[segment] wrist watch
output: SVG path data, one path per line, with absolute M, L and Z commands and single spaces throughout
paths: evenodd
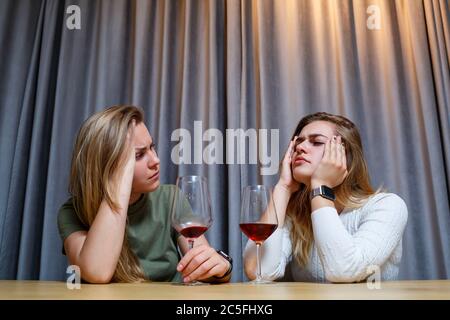
M 218 279 L 222 279 L 229 275 L 232 271 L 233 267 L 233 259 L 231 257 L 221 250 L 217 250 L 217 253 L 227 260 L 230 264 L 230 266 L 226 273 L 222 276 L 220 277 L 214 276 L 214 278 Z
M 320 196 L 326 199 L 333 201 L 337 200 L 336 199 L 334 192 L 332 189 L 325 185 L 321 185 L 320 187 L 316 188 L 313 189 L 310 194 L 310 199 L 312 199 L 317 196 Z

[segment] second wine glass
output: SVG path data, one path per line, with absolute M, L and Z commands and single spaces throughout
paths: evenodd
M 182 176 L 177 178 L 175 194 L 172 204 L 172 214 L 171 218 L 172 226 L 183 236 L 188 240 L 189 246 L 189 250 L 193 248 L 195 239 L 201 236 L 211 226 L 212 222 L 210 199 L 206 178 L 201 176 Z M 186 284 L 192 285 L 203 283 L 195 281 Z
M 262 185 L 254 185 L 252 186 L 248 186 L 244 189 L 241 209 L 240 226 L 241 231 L 251 240 L 255 242 L 256 246 L 256 256 L 257 260 L 256 279 L 250 282 L 256 284 L 272 283 L 273 282 L 262 278 L 260 248 L 263 243 L 276 229 L 278 225 L 278 222 L 276 210 L 272 195 L 272 189 Z

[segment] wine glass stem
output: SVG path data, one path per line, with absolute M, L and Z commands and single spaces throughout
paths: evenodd
M 260 281 L 262 280 L 261 269 L 260 250 L 261 243 L 256 243 L 256 250 L 257 262 L 257 266 L 256 281 Z
M 193 239 L 189 239 L 188 241 L 189 245 L 189 249 L 192 249 L 194 245 L 194 240 Z

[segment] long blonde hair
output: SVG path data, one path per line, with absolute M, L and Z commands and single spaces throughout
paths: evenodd
M 351 208 L 358 208 L 362 206 L 367 199 L 378 191 L 374 191 L 371 185 L 368 169 L 363 153 L 363 149 L 359 132 L 356 126 L 349 120 L 342 116 L 334 115 L 323 112 L 319 112 L 307 116 L 300 120 L 294 133 L 292 139 L 299 134 L 306 125 L 316 121 L 326 121 L 335 125 L 336 134 L 341 136 L 345 146 L 348 174 L 341 185 L 334 188 L 336 199 L 336 206 Z M 292 225 L 290 235 L 293 245 L 293 254 L 299 264 L 305 266 L 308 262 L 313 240 L 313 233 L 311 217 L 311 208 L 309 196 L 311 190 L 305 184 L 301 184 L 300 189 L 290 197 L 287 208 L 287 215 Z
M 114 212 L 120 208 L 116 198 L 116 184 L 112 181 L 118 169 L 124 164 L 123 154 L 126 147 L 127 134 L 133 118 L 137 124 L 144 121 L 143 113 L 139 108 L 132 106 L 113 106 L 88 118 L 83 124 L 78 133 L 72 157 L 69 191 L 72 196 L 75 210 L 79 218 L 87 227 L 91 226 L 96 216 L 103 198 Z M 114 282 L 139 282 L 145 279 L 144 273 L 136 256 L 130 248 L 127 239 L 126 228 L 123 245 L 113 278 Z

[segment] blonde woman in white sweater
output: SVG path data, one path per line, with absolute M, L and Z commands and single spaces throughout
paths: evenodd
M 393 280 L 397 279 L 402 252 L 402 236 L 407 220 L 407 208 L 403 200 L 395 194 L 376 191 L 371 187 L 367 166 L 363 154 L 361 139 L 357 128 L 351 121 L 344 117 L 321 112 L 306 116 L 299 122 L 282 163 L 279 181 L 274 189 L 274 198 L 278 216 L 279 227 L 262 246 L 262 270 L 264 278 L 273 280 L 284 278 L 293 281 L 338 282 L 362 282 L 374 272 L 378 272 L 382 280 Z M 249 279 L 255 279 L 256 258 L 254 242 L 249 241 L 244 252 L 244 265 L 246 274 Z

